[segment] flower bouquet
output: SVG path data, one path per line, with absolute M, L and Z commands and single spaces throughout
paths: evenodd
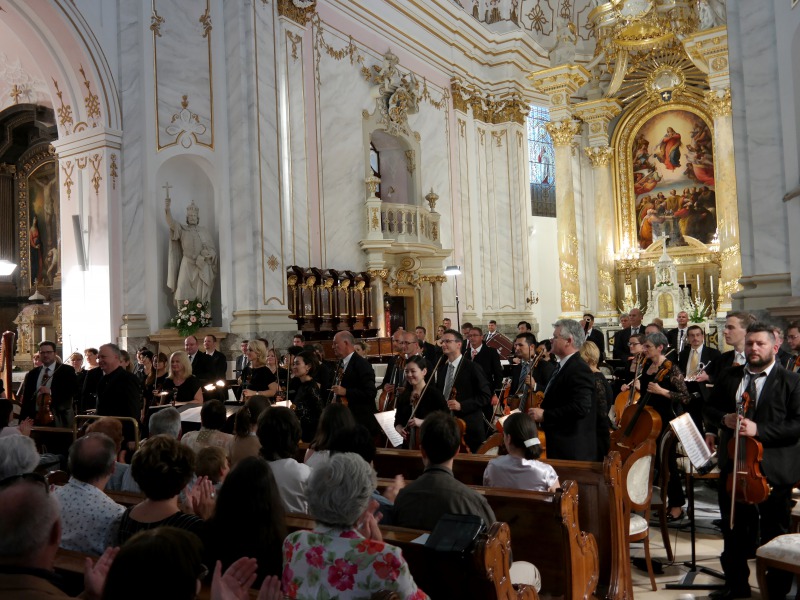
M 169 321 L 168 326 L 176 328 L 182 337 L 194 334 L 200 327 L 206 327 L 211 325 L 211 318 L 209 302 L 202 302 L 198 299 L 192 300 L 183 300 L 179 305 L 177 314 Z
M 702 323 L 707 321 L 710 310 L 710 306 L 704 301 L 701 302 L 699 299 L 688 301 L 688 308 L 687 312 L 691 323 Z

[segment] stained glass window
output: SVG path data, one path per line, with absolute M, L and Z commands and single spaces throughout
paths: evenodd
M 545 127 L 546 123 L 550 121 L 548 108 L 532 106 L 527 125 L 528 132 L 531 198 L 532 215 L 537 216 L 556 217 L 555 193 L 555 171 L 553 143 Z

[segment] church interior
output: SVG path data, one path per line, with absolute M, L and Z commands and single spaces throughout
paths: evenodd
M 746 311 L 783 328 L 800 315 L 800 0 L 0 0 L 0 333 L 5 332 L 0 368 L 5 389 L 15 388 L 33 366 L 40 341 L 53 341 L 61 358 L 112 342 L 132 355 L 142 347 L 167 354 L 183 348 L 186 331 L 215 336 L 233 374 L 243 340 L 265 339 L 272 348 L 289 348 L 295 335 L 322 344 L 329 359 L 335 333 L 347 330 L 369 342 L 371 362 L 382 363 L 393 353 L 391 334 L 423 326 L 431 343 L 444 320 L 497 329 L 514 340 L 519 322 L 528 322 L 539 341 L 550 338 L 554 321 L 592 315 L 610 356 L 622 314 L 639 308 L 645 325 L 659 319 L 670 330 L 682 311 L 703 328 L 707 346 L 728 351 L 722 332 L 729 311 Z M 713 556 L 722 545 L 708 517 L 700 528 L 700 548 Z M 633 596 L 629 572 L 626 588 L 600 581 L 610 600 Z M 686 552 L 689 530 L 674 528 L 663 537 Z M 633 577 L 637 595 L 657 585 L 641 573 Z M 668 545 L 653 525 L 654 555 Z M 715 508 L 715 498 L 700 497 L 701 505 Z M 686 570 L 668 570 L 670 582 Z

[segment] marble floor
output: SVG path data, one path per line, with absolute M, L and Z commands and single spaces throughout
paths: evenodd
M 631 569 L 634 595 L 636 600 L 673 599 L 683 598 L 690 600 L 690 595 L 699 600 L 708 596 L 710 590 L 706 589 L 684 590 L 666 589 L 667 584 L 680 583 L 689 571 L 689 567 L 683 564 L 691 560 L 691 547 L 690 522 L 685 516 L 681 522 L 670 524 L 670 540 L 674 555 L 673 563 L 668 563 L 660 529 L 656 523 L 651 520 L 650 541 L 651 557 L 662 564 L 663 574 L 656 574 L 657 591 L 652 591 L 647 571 L 632 565 Z M 722 539 L 720 530 L 711 523 L 720 516 L 716 503 L 716 492 L 705 484 L 697 482 L 695 492 L 695 509 L 697 517 L 696 542 L 696 564 L 698 568 L 706 568 L 721 572 L 719 558 L 722 548 Z M 750 562 L 750 583 L 754 599 L 761 599 L 755 575 L 755 560 Z M 701 573 L 693 580 L 698 584 L 722 584 L 723 580 Z M 644 556 L 642 544 L 634 544 L 631 548 L 631 555 L 635 558 Z

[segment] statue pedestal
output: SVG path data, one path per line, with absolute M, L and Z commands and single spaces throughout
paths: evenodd
M 156 352 L 163 352 L 168 356 L 173 352 L 180 350 L 184 350 L 184 342 L 185 336 L 181 336 L 177 329 L 173 328 L 165 328 L 149 336 L 149 341 L 156 345 Z M 202 341 L 205 336 L 210 334 L 215 336 L 218 342 L 218 346 L 222 351 L 222 341 L 227 337 L 228 333 L 217 327 L 208 327 L 198 329 L 194 334 L 197 338 L 202 351 Z

